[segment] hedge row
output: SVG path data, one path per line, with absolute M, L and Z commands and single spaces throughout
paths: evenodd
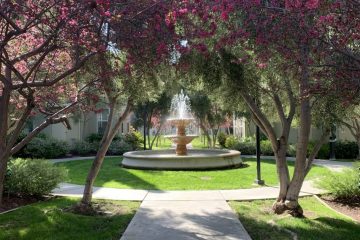
M 98 134 L 92 134 L 83 141 L 76 141 L 71 148 L 66 142 L 50 137 L 43 134 L 40 134 L 36 137 L 15 155 L 15 157 L 30 158 L 41 158 L 50 159 L 64 157 L 70 154 L 74 155 L 87 156 L 96 154 L 99 147 L 102 135 Z M 136 131 L 133 131 L 122 136 L 116 136 L 110 146 L 107 154 L 112 155 L 121 155 L 126 152 L 138 149 L 141 145 L 142 141 L 142 137 L 140 133 Z M 21 135 L 18 140 L 19 141 L 26 136 L 25 135 Z
M 255 142 L 251 141 L 241 141 L 235 137 L 230 135 L 226 135 L 222 133 L 218 135 L 218 141 L 220 145 L 225 148 L 232 149 L 240 151 L 244 155 L 252 155 L 256 154 L 256 146 Z M 357 143 L 348 141 L 339 141 L 335 143 L 335 152 L 336 158 L 341 159 L 356 159 L 359 151 Z M 262 140 L 260 148 L 262 155 L 273 156 L 274 154 L 269 140 Z M 330 154 L 329 144 L 324 144 L 319 151 L 316 158 L 323 159 L 328 159 Z M 292 157 L 296 156 L 296 144 L 290 144 L 287 151 L 287 155 Z M 310 141 L 308 148 L 308 153 L 309 155 L 316 143 Z

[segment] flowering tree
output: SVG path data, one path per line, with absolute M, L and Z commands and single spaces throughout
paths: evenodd
M 280 190 L 278 198 L 274 206 L 274 211 L 278 213 L 288 210 L 295 216 L 302 216 L 302 210 L 298 203 L 298 197 L 304 179 L 310 168 L 317 151 L 328 136 L 328 128 L 311 154 L 307 159 L 307 150 L 314 106 L 316 95 L 332 92 L 349 105 L 354 102 L 359 95 L 359 69 L 358 34 L 360 26 L 359 21 L 359 3 L 355 1 L 321 1 L 313 0 L 259 1 L 223 0 L 221 1 L 181 1 L 175 13 L 179 25 L 183 26 L 184 33 L 187 37 L 189 47 L 196 48 L 204 57 L 212 57 L 212 52 L 218 52 L 217 62 L 223 65 L 222 70 L 227 79 L 239 93 L 250 109 L 253 119 L 271 141 L 276 158 L 277 170 L 280 182 Z M 282 124 L 282 133 L 278 136 L 266 115 L 253 99 L 257 96 L 256 91 L 264 91 L 272 99 L 279 119 Z M 291 179 L 286 161 L 286 151 L 291 123 L 298 111 L 299 129 L 295 169 Z M 263 71 L 271 62 L 272 70 L 283 72 L 279 78 Z M 261 84 L 266 77 L 267 87 Z
M 99 36 L 99 31 L 101 27 L 101 20 L 106 14 L 107 5 L 105 0 L 96 5 L 91 1 L 76 1 L 44 0 L 35 1 L 29 0 L 17 1 L 5 0 L 0 2 L 0 140 L 0 203 L 2 199 L 3 183 L 9 157 L 20 149 L 42 130 L 49 125 L 64 122 L 69 128 L 66 115 L 77 102 L 77 95 L 80 89 L 72 77 L 95 52 L 103 50 Z M 17 139 L 24 126 L 27 119 L 37 113 L 45 114 L 45 120 L 31 132 L 21 141 L 16 144 Z
M 111 2 L 105 30 L 108 47 L 108 53 L 100 55 L 97 60 L 98 71 L 97 76 L 102 79 L 100 88 L 107 98 L 108 104 L 110 111 L 107 123 L 99 149 L 87 177 L 83 197 L 79 206 L 79 211 L 87 211 L 91 206 L 93 185 L 102 165 L 106 153 L 122 122 L 133 109 L 134 105 L 139 102 L 143 102 L 158 92 L 159 88 L 157 84 L 156 72 L 157 66 L 164 62 L 169 65 L 175 53 L 175 50 L 181 48 L 173 23 L 166 20 L 166 17 L 169 12 L 171 1 L 152 1 L 136 0 L 134 1 L 113 1 Z M 120 115 L 115 114 L 115 110 L 122 106 L 124 110 Z

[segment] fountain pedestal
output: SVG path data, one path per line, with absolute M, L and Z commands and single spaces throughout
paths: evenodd
M 194 119 L 190 118 L 186 118 L 188 119 L 169 119 L 168 121 L 175 125 L 177 129 L 176 135 L 169 136 L 165 136 L 171 139 L 176 145 L 176 150 L 175 148 L 176 155 L 181 156 L 186 156 L 187 154 L 187 149 L 186 145 L 190 143 L 193 139 L 197 137 L 198 136 L 192 135 L 187 136 L 185 128 Z

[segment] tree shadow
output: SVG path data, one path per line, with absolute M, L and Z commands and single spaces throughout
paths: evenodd
M 275 219 L 281 224 L 278 224 L 273 220 L 266 221 L 239 213 L 239 218 L 253 239 L 265 240 L 294 239 L 294 236 L 297 236 L 297 239 L 308 239 L 312 240 L 325 239 L 348 240 L 355 240 L 359 239 L 360 229 L 360 225 L 350 221 L 328 217 L 319 217 L 314 219 L 306 218 L 301 218 L 301 219 L 290 217 L 285 217 L 282 219 Z
M 84 216 L 63 211 L 63 208 L 77 203 L 78 199 L 61 199 L 58 205 L 59 200 L 52 201 L 54 206 L 48 207 L 49 203 L 42 203 L 29 206 L 22 208 L 10 213 L 0 216 L 0 239 L 18 240 L 23 239 L 53 239 L 51 240 L 63 239 L 119 239 L 136 212 L 134 210 L 121 215 L 111 216 Z

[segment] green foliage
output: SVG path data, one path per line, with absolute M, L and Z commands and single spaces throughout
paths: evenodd
M 320 149 L 317 155 L 316 154 L 316 158 L 321 159 L 329 159 L 330 151 L 329 144 L 324 144 Z M 307 153 L 309 156 L 310 154 L 314 148 L 316 143 L 312 141 L 311 140 L 308 144 Z
M 270 140 L 262 140 L 260 143 L 260 147 L 262 155 L 269 156 L 274 156 L 274 154 Z
M 126 152 L 138 149 L 141 145 L 142 141 L 142 135 L 138 131 L 132 130 L 123 136 L 116 136 L 113 140 L 109 147 L 107 154 L 112 155 L 121 155 Z M 85 156 L 94 155 L 97 153 L 102 136 L 101 134 L 91 134 L 86 139 L 86 141 L 79 141 L 75 143 L 73 148 L 71 152 L 76 155 Z
M 18 158 L 10 161 L 8 165 L 8 169 L 7 174 L 5 178 L 5 191 L 11 194 L 16 194 L 26 196 L 40 196 L 48 194 L 61 182 L 65 180 L 67 176 L 67 171 L 63 168 L 54 166 L 51 162 L 43 160 L 33 159 L 24 159 Z
M 82 156 L 86 156 L 96 154 L 97 151 L 99 146 L 99 142 L 92 142 L 92 143 L 85 141 L 76 141 L 73 148 L 71 151 L 73 154 Z
M 125 153 L 125 152 L 132 151 L 133 149 L 133 147 L 128 143 L 122 140 L 116 140 L 118 141 L 113 141 L 110 145 L 107 153 L 111 155 L 121 155 Z
M 356 159 L 358 154 L 358 146 L 356 142 L 344 141 L 337 141 L 335 145 L 335 152 L 336 158 L 343 159 Z
M 237 142 L 234 147 L 234 149 L 240 151 L 242 155 L 252 155 L 256 154 L 256 146 L 254 142 Z
M 239 140 L 236 137 L 232 136 L 228 136 L 226 139 L 225 143 L 225 147 L 229 149 L 235 149 L 235 146 L 238 142 L 239 144 Z
M 217 137 L 218 142 L 220 146 L 224 148 L 226 143 L 226 141 L 229 136 L 224 133 L 225 132 L 220 132 Z
M 45 135 L 41 135 L 37 137 L 36 137 L 29 142 L 24 149 L 24 155 L 31 158 L 56 158 L 65 156 L 68 153 L 69 149 L 67 143 L 50 137 L 46 137 Z
M 292 157 L 296 157 L 296 145 L 292 144 L 290 144 L 287 149 L 287 156 Z
M 326 175 L 318 181 L 318 185 L 323 188 L 331 192 L 334 197 L 340 199 L 349 199 L 353 198 L 360 197 L 360 164 L 356 164 L 353 168 L 349 169 L 345 169 L 339 173 L 333 172 Z
M 93 133 L 91 134 L 86 138 L 86 142 L 92 143 L 97 142 L 98 144 L 101 140 L 103 136 L 103 134 L 97 133 Z M 121 139 L 121 136 L 117 135 L 116 134 L 113 140 L 116 141 Z
M 143 137 L 141 133 L 140 132 L 133 129 L 131 129 L 126 135 L 125 133 L 124 140 L 125 142 L 130 145 L 132 150 L 136 150 L 140 148 L 143 141 Z
M 232 149 L 240 151 L 242 155 L 254 155 L 256 152 L 256 147 L 254 142 L 242 142 L 235 137 L 233 136 L 228 136 L 225 143 L 225 147 L 229 149 Z

